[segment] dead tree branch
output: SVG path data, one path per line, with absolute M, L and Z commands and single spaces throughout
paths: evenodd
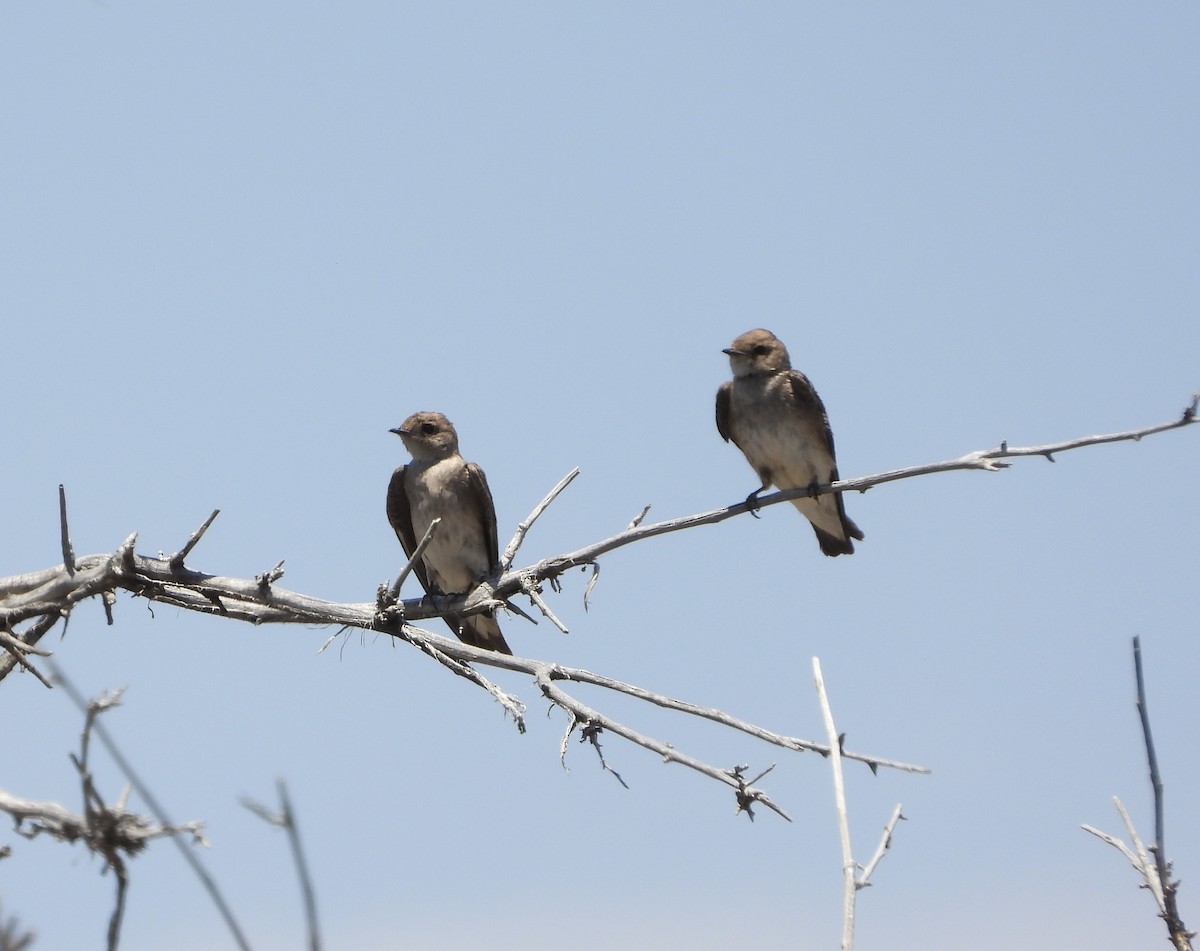
M 854 931 L 857 891 L 869 885 L 870 876 L 890 846 L 891 836 L 897 822 L 902 818 L 901 805 L 897 805 L 890 820 L 885 827 L 881 841 L 867 867 L 861 867 L 853 858 L 845 793 L 841 748 L 845 736 L 838 733 L 828 699 L 819 659 L 814 657 L 812 663 L 815 689 L 830 742 L 830 763 L 832 772 L 842 858 L 843 890 L 843 930 L 841 942 L 841 951 L 852 951 L 854 944 Z
M 88 764 L 89 740 L 98 715 L 118 704 L 120 692 L 102 696 L 88 704 L 79 757 L 71 756 L 82 786 L 84 807 L 82 814 L 76 814 L 57 803 L 26 800 L 0 790 L 0 810 L 14 818 L 17 833 L 29 839 L 42 835 L 71 843 L 80 842 L 104 860 L 104 871 L 112 870 L 116 881 L 115 905 L 107 930 L 107 949 L 114 951 L 118 946 L 128 884 L 126 860 L 142 851 L 150 840 L 166 836 L 175 837 L 187 832 L 195 841 L 203 844 L 202 823 L 192 822 L 176 825 L 162 824 L 125 809 L 128 787 L 113 806 L 106 804 L 97 789 Z
M 188 825 L 178 826 L 170 821 L 165 810 L 118 747 L 103 724 L 93 716 L 90 720 L 90 728 L 129 783 L 150 810 L 159 827 L 187 829 Z M 170 839 L 199 880 L 222 917 L 237 947 L 243 951 L 249 951 L 249 945 L 229 905 L 194 850 L 181 837 L 172 835 Z M 72 701 L 85 715 L 89 713 L 89 703 L 65 674 L 53 661 L 48 661 L 55 683 L 63 688 Z M 198 842 L 205 844 L 197 833 Z
M 406 640 L 456 673 L 487 689 L 522 727 L 522 704 L 481 677 L 473 667 L 482 664 L 531 675 L 545 694 L 576 718 L 583 718 L 659 753 L 664 745 L 580 705 L 556 683 L 573 680 L 615 690 L 688 715 L 699 716 L 791 750 L 813 750 L 829 757 L 834 746 L 780 735 L 716 711 L 663 696 L 585 671 L 572 670 L 547 662 L 474 649 L 457 641 L 409 626 L 409 622 L 448 614 L 467 615 L 498 607 L 524 592 L 546 616 L 563 628 L 540 594 L 539 586 L 580 565 L 594 568 L 589 593 L 601 555 L 650 537 L 722 521 L 750 511 L 744 502 L 708 512 L 647 525 L 639 517 L 615 536 L 520 569 L 508 567 L 529 527 L 575 476 L 564 477 L 519 527 L 505 552 L 504 570 L 466 595 L 441 595 L 390 603 L 386 585 L 375 602 L 343 603 L 326 601 L 276 587 L 282 561 L 272 572 L 250 580 L 212 575 L 187 568 L 184 562 L 218 513 L 214 511 L 179 551 L 168 557 L 151 558 L 135 553 L 136 533 L 129 536 L 113 553 L 75 558 L 70 550 L 66 524 L 65 491 L 60 497 L 60 524 L 64 547 L 64 564 L 46 570 L 0 579 L 0 628 L 11 636 L 0 643 L 0 681 L 15 667 L 33 664 L 17 644 L 32 645 L 83 600 L 98 595 L 105 599 L 107 620 L 116 590 L 185 609 L 253 623 L 330 624 L 376 631 Z M 758 499 L 758 507 L 830 492 L 864 491 L 878 484 L 932 473 L 965 469 L 993 471 L 1006 467 L 1005 459 L 1033 455 L 1052 459 L 1055 453 L 1102 443 L 1130 440 L 1192 424 L 1196 419 L 1198 395 L 1178 420 L 1137 430 L 1030 447 L 999 446 L 940 463 L 912 467 L 808 489 L 781 492 Z M 874 770 L 881 766 L 925 773 L 925 768 L 875 756 L 841 751 L 841 757 L 862 760 Z M 671 753 L 669 760 L 687 763 L 707 775 L 731 773 Z
M 0 627 L 31 645 L 81 600 L 118 589 L 178 607 L 255 623 L 335 624 L 378 630 L 376 603 L 333 603 L 249 580 L 211 575 L 188 569 L 181 562 L 216 516 L 214 512 L 179 552 L 165 559 L 135 555 L 136 532 L 128 537 L 113 553 L 92 555 L 75 560 L 76 572 L 70 573 L 65 565 L 0 579 Z M 749 511 L 744 501 L 724 508 L 647 525 L 637 519 L 621 533 L 571 552 L 542 560 L 526 568 L 505 570 L 498 579 L 483 583 L 467 596 L 435 596 L 406 600 L 397 604 L 403 619 L 414 621 L 451 614 L 466 615 L 492 609 L 536 583 L 554 579 L 575 567 L 595 564 L 602 555 L 647 538 L 726 520 Z M 1199 393 L 1178 420 L 1115 434 L 1093 436 L 1039 446 L 998 448 L 973 452 L 953 460 L 902 469 L 816 487 L 779 492 L 758 498 L 758 508 L 802 497 L 833 492 L 864 491 L 878 484 L 939 472 L 962 470 L 996 471 L 1005 467 L 1004 459 L 1028 456 L 1049 457 L 1072 449 L 1104 443 L 1139 440 L 1144 437 L 1195 423 Z M 573 472 L 561 481 L 523 524 L 528 526 L 573 477 Z M 0 680 L 17 664 L 10 657 L 0 659 Z M 509 547 L 514 553 L 523 535 L 519 529 Z M 34 623 L 19 633 L 14 627 L 33 619 Z
M 404 625 L 391 633 L 421 649 L 426 654 L 472 682 L 479 676 L 471 665 L 484 664 L 532 676 L 545 698 L 568 713 L 569 723 L 563 743 L 564 758 L 567 739 L 576 727 L 583 729 L 583 739 L 594 743 L 602 730 L 619 736 L 660 756 L 664 762 L 681 764 L 734 789 L 739 810 L 752 817 L 752 805 L 759 802 L 786 818 L 786 814 L 762 791 L 745 782 L 740 771 L 746 767 L 725 769 L 708 763 L 642 733 L 579 701 L 560 685 L 573 682 L 587 684 L 631 696 L 651 704 L 706 719 L 780 747 L 798 752 L 808 750 L 829 756 L 830 746 L 776 733 L 716 710 L 668 697 L 585 670 L 481 649 L 419 628 Z M 842 753 L 877 770 L 880 766 L 915 773 L 929 773 L 925 767 L 862 753 Z M 514 718 L 522 731 L 525 721 L 510 706 L 524 710 L 524 704 L 487 683 L 486 687 Z
M 1187 426 L 1196 422 L 1200 391 L 1179 417 L 1171 422 L 1118 433 L 1092 436 L 1033 447 L 1009 447 L 1005 441 L 997 448 L 972 452 L 956 459 L 916 466 L 809 488 L 787 490 L 759 497 L 756 508 L 834 492 L 866 491 L 880 484 L 937 473 L 963 470 L 984 471 L 999 471 L 1009 466 L 1005 459 L 1038 455 L 1052 461 L 1055 454 L 1078 448 L 1120 441 L 1138 441 L 1143 437 Z M 724 508 L 647 525 L 635 524 L 623 532 L 570 553 L 545 559 L 519 572 L 506 572 L 494 587 L 486 592 L 487 598 L 505 598 L 520 591 L 522 581 L 516 575 L 524 575 L 538 581 L 556 577 L 573 568 L 594 563 L 597 558 L 620 547 L 655 536 L 720 522 L 751 511 L 744 501 Z M 465 612 L 478 608 L 474 596 L 467 598 Z
M 298 826 L 285 783 L 281 777 L 277 782 L 277 790 L 280 800 L 280 812 L 276 813 L 249 797 L 242 796 L 241 803 L 269 824 L 284 829 L 288 835 L 288 839 L 301 888 L 308 929 L 310 951 L 320 951 L 321 944 L 316 907 L 315 895 L 309 870 L 299 836 Z
M 1139 873 L 1159 908 L 1159 915 L 1166 923 L 1170 941 L 1178 951 L 1192 951 L 1192 939 L 1196 934 L 1187 930 L 1180 916 L 1177 901 L 1178 881 L 1171 880 L 1172 866 L 1166 856 L 1164 825 L 1164 792 L 1151 732 L 1147 706 L 1140 639 L 1137 635 L 1133 639 L 1133 649 L 1137 695 L 1136 704 L 1142 729 L 1152 789 L 1155 820 L 1155 842 L 1148 849 L 1139 836 L 1127 811 L 1119 798 L 1114 797 L 1114 803 L 1124 823 L 1132 847 L 1113 836 L 1086 824 L 1081 827 L 1119 850 Z

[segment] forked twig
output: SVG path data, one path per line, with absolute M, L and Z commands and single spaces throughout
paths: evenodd
M 315 897 L 311 876 L 299 836 L 298 826 L 284 780 L 280 778 L 276 782 L 280 803 L 280 812 L 276 813 L 248 796 L 241 797 L 242 804 L 269 824 L 284 829 L 287 835 L 301 889 L 308 930 L 310 951 L 319 951 L 321 944 Z
M 869 886 L 870 876 L 890 846 L 891 836 L 897 822 L 902 818 L 900 805 L 896 806 L 875 852 L 866 867 L 858 874 L 859 865 L 854 861 L 851 844 L 842 765 L 844 735 L 837 733 L 823 678 L 819 658 L 814 657 L 812 661 L 814 682 L 823 719 L 830 742 L 830 764 L 833 780 L 842 858 L 843 892 L 843 930 L 841 942 L 841 951 L 852 951 L 854 944 L 854 932 L 857 890 Z
M 1196 934 L 1187 930 L 1180 915 L 1177 900 L 1178 881 L 1171 880 L 1172 867 L 1166 856 L 1164 821 L 1164 792 L 1149 721 L 1140 640 L 1136 635 L 1133 640 L 1136 689 L 1136 704 L 1142 729 L 1152 789 L 1155 820 L 1155 842 L 1148 848 L 1143 844 L 1124 805 L 1118 797 L 1114 801 L 1133 847 L 1112 836 L 1086 824 L 1081 827 L 1119 850 L 1139 873 L 1159 908 L 1159 915 L 1167 925 L 1169 939 L 1178 951 L 1192 951 L 1192 939 Z

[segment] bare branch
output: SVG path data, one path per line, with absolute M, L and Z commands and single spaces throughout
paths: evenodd
M 1125 825 L 1130 845 L 1089 825 L 1081 826 L 1084 830 L 1100 838 L 1121 852 L 1139 873 L 1159 908 L 1159 916 L 1166 922 L 1169 939 L 1178 951 L 1191 951 L 1194 933 L 1187 930 L 1178 911 L 1177 892 L 1179 882 L 1171 880 L 1171 865 L 1165 855 L 1163 787 L 1150 727 L 1141 654 L 1140 637 L 1135 636 L 1132 643 L 1134 659 L 1137 696 L 1136 703 L 1143 734 L 1153 794 L 1155 819 L 1155 844 L 1148 849 L 1138 834 L 1127 810 L 1119 798 L 1114 797 L 1114 803 Z M 1183 421 L 1188 422 L 1195 418 L 1196 401 L 1184 414 Z
M 585 587 L 583 595 L 583 605 L 586 612 L 588 609 L 590 596 L 592 591 L 597 583 L 600 569 L 598 561 L 591 564 L 592 570 L 591 575 Z
M 220 512 L 220 509 L 214 509 L 210 515 L 196 531 L 191 534 L 186 544 L 177 552 L 166 559 L 173 569 L 178 569 L 182 567 L 188 554 L 194 549 Z
M 82 599 L 117 588 L 189 610 L 218 614 L 254 623 L 337 624 L 379 630 L 374 603 L 343 604 L 324 601 L 274 587 L 268 593 L 256 582 L 192 572 L 176 562 L 180 556 L 154 559 L 134 554 L 135 533 L 112 555 L 91 555 L 76 561 L 77 571 L 72 577 L 63 566 L 0 580 L 0 627 L 49 614 L 61 616 Z M 495 585 L 484 583 L 466 597 L 441 595 L 404 601 L 399 605 L 405 619 L 413 621 L 450 614 L 465 616 L 494 609 L 498 601 L 505 601 L 522 590 L 528 578 L 538 583 L 555 578 L 573 567 L 592 564 L 603 554 L 649 537 L 721 521 L 749 511 L 744 501 L 725 508 L 648 525 L 640 524 L 617 535 L 566 554 L 548 558 L 526 568 L 505 571 Z M 1007 456 L 1042 455 L 1098 443 L 1132 439 L 1186 425 L 1196 420 L 1191 407 L 1178 421 L 1117 434 L 1090 437 L 1040 447 L 988 449 L 943 463 L 913 467 L 809 489 L 791 490 L 759 498 L 759 508 L 812 494 L 863 490 L 884 482 L 952 469 L 996 469 L 996 460 Z M 7 671 L 0 665 L 0 678 Z
M 569 634 L 567 627 L 552 611 L 541 595 L 539 586 L 530 578 L 526 578 L 521 590 L 528 596 L 533 604 L 539 608 L 545 617 L 564 634 Z
M 89 737 L 97 723 L 96 716 L 119 703 L 119 691 L 88 704 L 85 725 L 82 732 L 80 756 L 70 756 L 79 775 L 83 791 L 84 809 L 82 815 L 76 815 L 57 803 L 23 800 L 0 789 L 0 809 L 14 818 L 17 832 L 29 838 L 42 834 L 68 842 L 82 842 L 88 850 L 103 857 L 106 870 L 112 870 L 116 881 L 115 901 L 107 931 L 107 948 L 112 951 L 118 947 L 128 882 L 125 859 L 143 850 L 149 840 L 163 836 L 174 837 L 185 832 L 202 843 L 202 824 L 194 822 L 178 826 L 155 822 L 124 809 L 129 790 L 124 791 L 117 804 L 107 805 L 96 788 L 88 766 Z
M 892 835 L 898 822 L 905 818 L 902 814 L 902 804 L 897 804 L 889 821 L 885 826 L 881 839 L 874 854 L 862 871 L 856 882 L 856 888 L 862 888 L 870 885 L 870 877 L 885 854 L 890 848 Z
M 750 510 L 744 501 L 721 509 L 649 525 L 642 524 L 643 511 L 624 532 L 572 552 L 543 560 L 524 569 L 511 570 L 512 560 L 530 526 L 575 476 L 574 471 L 560 482 L 525 521 L 506 550 L 505 570 L 498 579 L 489 579 L 467 595 L 437 595 L 400 602 L 385 611 L 378 602 L 344 603 L 325 601 L 273 586 L 279 568 L 250 580 L 211 575 L 185 568 L 183 561 L 220 510 L 216 510 L 181 551 L 169 557 L 149 558 L 135 554 L 136 534 L 130 535 L 113 553 L 67 559 L 58 567 L 0 580 L 0 627 L 13 633 L 15 624 L 37 618 L 21 639 L 30 645 L 81 600 L 97 595 L 109 598 L 118 590 L 185 609 L 253 623 L 330 624 L 376 631 L 409 641 L 443 665 L 488 691 L 522 725 L 520 702 L 497 689 L 474 670 L 479 664 L 532 674 L 547 695 L 585 723 L 591 722 L 709 775 L 716 771 L 749 802 L 770 802 L 747 788 L 737 771 L 721 771 L 669 751 L 669 747 L 609 720 L 581 705 L 555 684 L 561 681 L 589 683 L 687 714 L 701 717 L 785 748 L 862 761 L 874 771 L 880 766 L 925 773 L 924 767 L 840 749 L 840 743 L 821 744 L 772 732 L 717 711 L 667 697 L 585 671 L 479 649 L 408 626 L 406 622 L 437 616 L 465 616 L 493 609 L 519 593 L 529 594 L 548 617 L 564 630 L 536 587 L 579 565 L 593 565 L 593 584 L 599 556 L 649 537 L 725 520 Z M 1098 443 L 1130 440 L 1190 424 L 1196 419 L 1196 402 L 1179 419 L 1159 426 L 1041 446 L 1010 448 L 1006 443 L 995 449 L 971 453 L 956 460 L 909 468 L 813 488 L 777 493 L 758 500 L 759 507 L 811 495 L 867 489 L 875 485 L 939 471 L 974 469 L 993 471 L 1002 467 L 1002 459 L 1030 455 L 1052 458 L 1055 453 Z M 0 659 L 0 680 L 19 663 L 7 651 Z
M 75 558 L 69 535 L 64 484 L 59 484 L 58 489 L 59 499 L 61 544 L 63 557 L 63 564 L 68 574 L 73 574 L 75 570 Z
M 86 844 L 104 835 L 114 835 L 122 849 L 132 855 L 141 850 L 150 839 L 187 833 L 197 838 L 201 838 L 203 823 L 193 822 L 174 825 L 163 825 L 132 813 L 114 813 L 112 829 L 97 830 L 90 826 L 88 819 L 67 809 L 58 803 L 23 799 L 0 789 L 0 811 L 7 813 L 16 821 L 18 834 L 31 839 L 43 834 L 67 842 L 82 841 Z
M 315 894 L 312 886 L 311 877 L 300 841 L 297 821 L 284 781 L 280 778 L 277 782 L 277 789 L 286 822 L 286 828 L 300 882 L 308 927 L 311 951 L 320 951 L 320 936 L 316 908 Z
M 1160 909 L 1160 914 L 1165 914 L 1165 903 L 1162 882 L 1158 874 L 1157 867 L 1136 829 L 1127 809 L 1119 797 L 1114 796 L 1113 801 L 1125 827 L 1134 854 L 1137 858 L 1138 867 L 1143 873 L 1146 886 L 1153 896 Z
M 93 725 L 93 731 L 112 759 L 150 810 L 160 829 L 169 830 L 158 834 L 167 834 L 198 878 L 216 906 L 240 951 L 249 951 L 249 945 L 219 888 L 194 852 L 173 832 L 190 831 L 200 844 L 205 844 L 201 834 L 202 825 L 198 823 L 176 825 L 170 822 L 163 808 L 120 751 L 102 723 L 97 721 Z M 55 680 L 83 713 L 88 711 L 88 703 L 60 668 L 51 659 L 48 663 Z
M 503 691 L 468 664 L 448 656 L 429 641 L 416 641 L 404 638 L 419 647 L 422 651 L 456 674 L 479 686 L 491 695 L 513 719 L 520 734 L 525 733 L 526 727 L 524 719 L 525 705 L 517 698 Z M 414 627 L 407 631 L 417 631 Z
M 1146 697 L 1140 640 L 1140 636 L 1134 636 L 1132 643 L 1137 697 L 1136 704 L 1144 739 L 1154 803 L 1155 835 L 1155 857 L 1160 880 L 1164 883 L 1164 891 L 1169 878 L 1166 867 L 1164 832 L 1164 792 L 1150 725 Z
M 52 656 L 53 652 L 36 646 L 3 630 L 0 630 L 0 641 L 12 648 L 11 649 L 20 654 L 33 654 L 39 656 L 47 657 Z
M 566 710 L 573 719 L 572 724 L 583 724 L 594 729 L 598 727 L 620 736 L 659 755 L 666 763 L 678 763 L 734 788 L 738 794 L 739 812 L 746 811 L 751 818 L 750 803 L 761 803 L 789 821 L 790 817 L 763 792 L 746 784 L 732 771 L 720 769 L 679 751 L 668 744 L 644 735 L 583 704 L 558 687 L 551 676 L 548 664 L 536 677 L 544 696 L 556 705 Z
M 1170 938 L 1180 951 L 1191 948 L 1192 933 L 1188 932 L 1180 916 L 1177 900 L 1178 883 L 1171 880 L 1171 870 L 1166 854 L 1164 823 L 1164 791 L 1150 726 L 1143 670 L 1140 637 L 1134 636 L 1133 649 L 1137 695 L 1137 708 L 1142 728 L 1153 794 L 1155 822 L 1155 844 L 1153 850 L 1157 876 L 1161 889 L 1161 903 Z M 1195 401 L 1192 407 L 1192 417 L 1196 407 Z
M 842 858 L 843 890 L 843 930 L 841 942 L 841 951 L 852 951 L 854 944 L 854 933 L 857 891 L 869 885 L 871 875 L 890 846 L 892 834 L 897 823 L 902 817 L 900 804 L 896 806 L 889 821 L 885 826 L 881 840 L 867 866 L 857 873 L 860 866 L 854 861 L 851 844 L 842 765 L 844 735 L 837 732 L 826 690 L 819 659 L 814 656 L 812 663 L 814 682 L 831 749 L 830 757 Z
M 308 927 L 310 951 L 319 951 L 321 943 L 316 908 L 315 893 L 312 886 L 311 877 L 300 841 L 298 827 L 284 781 L 280 777 L 277 781 L 277 791 L 280 798 L 281 812 L 275 814 L 265 806 L 246 796 L 241 797 L 242 804 L 269 824 L 284 829 L 287 833 L 300 884 Z
M 831 749 L 830 759 L 832 772 L 840 842 L 842 854 L 843 890 L 843 930 L 841 942 L 842 951 L 852 951 L 854 936 L 855 896 L 857 889 L 855 868 L 850 840 L 840 748 L 841 740 L 837 732 L 824 684 L 819 658 L 814 657 L 812 663 L 814 682 Z
M 499 573 L 503 574 L 509 570 L 517 552 L 531 527 L 545 510 L 557 497 L 580 473 L 580 469 L 576 466 L 549 492 L 524 521 L 519 524 L 512 538 L 506 547 L 500 560 Z
M 18 640 L 25 648 L 17 649 L 22 653 L 36 653 L 42 656 L 49 656 L 49 652 L 44 652 L 40 650 L 33 650 L 34 645 L 58 622 L 60 615 L 54 611 L 39 618 L 21 633 L 10 635 Z M 0 657 L 0 681 L 15 667 L 21 663 L 21 658 L 13 651 L 9 651 Z M 44 678 L 38 675 L 42 683 L 49 687 L 50 685 Z M 21 665 L 28 668 L 28 663 Z M 6 652 L 9 646 L 6 641 Z
M 255 577 L 255 581 L 261 588 L 268 588 L 283 576 L 285 572 L 283 568 L 284 560 L 279 560 L 274 567 L 263 573 Z
M 619 773 L 608 764 L 604 756 L 599 740 L 600 735 L 603 731 L 603 726 L 595 721 L 590 721 L 580 724 L 580 742 L 589 742 L 597 754 L 602 769 L 612 775 L 626 790 L 630 788 Z M 572 723 L 579 723 L 576 719 Z
M 18 664 L 33 675 L 47 688 L 51 687 L 49 681 L 28 661 L 24 655 L 33 654 L 45 657 L 51 656 L 52 652 L 36 647 L 0 628 L 0 646 L 6 650 L 8 655 L 5 660 L 11 659 L 11 663 Z
M 551 666 L 551 677 L 558 679 L 589 684 L 622 693 L 661 707 L 714 722 L 783 748 L 799 752 L 812 751 L 828 758 L 832 748 L 828 745 L 809 740 L 778 734 L 733 717 L 723 711 L 656 694 L 648 690 L 578 668 L 570 668 L 555 664 Z M 866 764 L 873 769 L 880 766 L 902 771 L 926 774 L 930 772 L 928 768 L 885 758 L 849 751 L 842 748 L 839 752 L 843 759 L 852 759 Z
M 1196 410 L 1199 393 L 1179 419 L 1170 422 L 1114 434 L 1093 436 L 1033 447 L 1008 447 L 1006 443 L 995 449 L 976 451 L 952 460 L 900 469 L 860 478 L 843 480 L 832 484 L 784 491 L 758 497 L 756 508 L 834 492 L 865 491 L 877 485 L 934 473 L 963 470 L 998 471 L 1008 466 L 1000 460 L 1028 456 L 1049 456 L 1077 448 L 1119 441 L 1137 441 L 1146 436 L 1190 425 L 1197 421 Z M 647 525 L 638 525 L 619 534 L 570 553 L 546 559 L 522 571 L 540 580 L 559 575 L 573 567 L 589 564 L 602 555 L 646 538 L 720 522 L 751 511 L 744 501 L 724 508 Z M 494 596 L 504 598 L 519 589 L 521 581 L 511 572 L 504 574 L 495 588 Z
M 437 517 L 432 520 L 417 545 L 408 561 L 388 590 L 389 597 L 393 599 L 398 598 L 401 587 L 428 547 L 442 519 Z
M 1137 855 L 1123 841 L 1088 824 L 1083 824 L 1081 828 L 1099 838 L 1115 848 L 1123 854 L 1137 872 L 1142 873 L 1145 866 Z M 1113 798 L 1119 805 L 1119 799 Z M 1117 806 L 1123 810 L 1123 806 Z

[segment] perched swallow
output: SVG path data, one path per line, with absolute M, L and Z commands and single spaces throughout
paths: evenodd
M 833 438 L 824 405 L 804 373 L 791 369 L 789 354 L 783 343 L 767 330 L 755 329 L 738 336 L 724 352 L 729 356 L 734 378 L 719 387 L 716 402 L 716 424 L 721 437 L 736 444 L 761 480 L 761 486 L 747 498 L 747 504 L 754 506 L 759 495 L 773 484 L 782 490 L 828 484 L 838 479 Z M 852 554 L 854 549 L 851 539 L 863 539 L 863 534 L 845 512 L 842 493 L 833 493 L 793 500 L 793 505 L 810 520 L 824 555 Z
M 499 562 L 496 518 L 493 500 L 482 469 L 460 456 L 457 433 L 449 420 L 439 412 L 417 412 L 391 431 L 399 436 L 414 461 L 393 471 L 387 495 L 387 517 L 409 558 L 433 520 L 440 517 L 440 523 L 414 570 L 427 594 L 465 594 L 498 569 Z M 447 615 L 446 622 L 461 640 L 473 646 L 512 654 L 494 617 L 484 614 L 466 616 Z

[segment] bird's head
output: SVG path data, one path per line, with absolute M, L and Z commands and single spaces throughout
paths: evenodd
M 783 343 L 771 332 L 762 328 L 749 331 L 737 337 L 723 352 L 729 356 L 731 367 L 735 377 L 740 377 L 761 374 L 768 374 L 791 369 L 789 354 Z
M 448 457 L 458 452 L 458 438 L 455 428 L 445 415 L 437 412 L 423 411 L 412 414 L 398 427 L 389 431 L 399 435 L 405 447 L 415 460 L 434 460 Z

